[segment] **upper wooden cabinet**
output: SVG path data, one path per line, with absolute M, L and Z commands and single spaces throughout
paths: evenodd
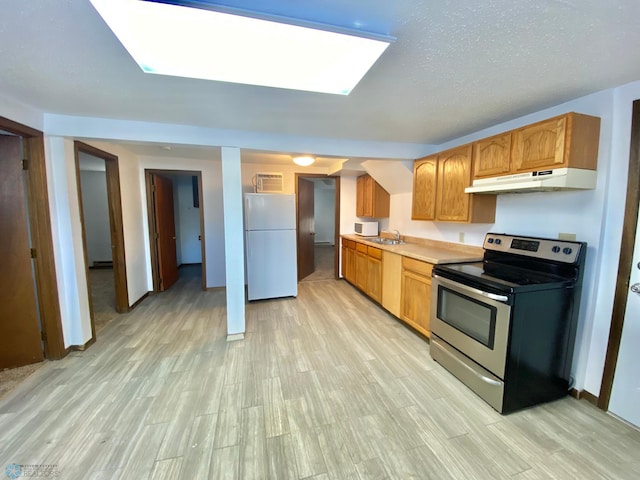
M 511 143 L 512 136 L 510 132 L 509 132 L 478 141 L 473 144 L 473 154 L 474 178 L 490 177 L 504 175 L 510 173 Z
M 464 189 L 470 185 L 471 179 L 472 145 L 467 145 L 441 153 L 438 157 L 438 179 L 436 201 L 437 220 L 444 221 L 467 222 L 469 218 L 469 208 L 471 195 L 465 194 Z
M 435 220 L 436 216 L 436 198 L 437 176 L 437 169 L 438 155 L 432 156 L 417 160 L 414 163 L 412 214 L 412 220 Z
M 600 118 L 574 113 L 569 113 L 564 115 L 523 127 L 512 132 L 511 166 L 510 171 L 514 173 L 526 172 L 548 168 L 570 167 L 596 170 L 600 127 Z
M 357 217 L 383 218 L 389 216 L 389 210 L 390 198 L 388 192 L 381 187 L 370 175 L 367 174 L 357 177 L 356 214 Z
M 469 144 L 414 161 L 414 185 L 412 207 L 412 220 L 430 220 L 452 222 L 479 223 L 492 223 L 495 219 L 496 195 L 480 195 L 466 194 L 464 191 L 471 183 L 473 145 Z
M 511 131 L 475 142 L 473 148 L 474 179 L 566 167 L 596 170 L 597 163 L 600 123 L 600 118 L 574 113 L 569 113 L 539 122 Z

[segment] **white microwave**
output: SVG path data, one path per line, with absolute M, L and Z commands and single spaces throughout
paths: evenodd
M 378 222 L 361 222 L 359 221 L 354 223 L 354 230 L 357 235 L 364 236 L 378 236 Z

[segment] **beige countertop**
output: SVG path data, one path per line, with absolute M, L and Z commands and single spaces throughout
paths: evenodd
M 353 234 L 345 234 L 340 237 L 358 242 L 401 255 L 434 264 L 457 263 L 482 261 L 484 250 L 480 247 L 433 240 L 415 237 L 401 237 L 406 243 L 398 245 L 384 245 L 369 241 L 364 237 Z

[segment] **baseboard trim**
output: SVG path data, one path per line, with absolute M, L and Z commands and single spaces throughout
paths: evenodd
M 584 399 L 590 403 L 597 407 L 599 401 L 598 397 L 585 390 L 581 390 L 579 391 L 574 388 L 569 390 L 569 395 L 579 400 Z
M 227 342 L 232 342 L 242 340 L 244 340 L 244 333 L 239 333 L 235 334 L 231 334 L 227 335 Z
M 146 299 L 146 298 L 154 292 L 149 291 L 147 292 L 129 307 L 128 311 L 130 312 Z
M 96 342 L 95 336 L 85 343 L 86 344 L 80 345 L 72 345 L 66 348 L 66 353 L 67 355 L 72 352 L 80 351 L 84 351 Z
M 226 287 L 224 286 L 221 286 L 217 287 L 208 287 L 207 286 L 206 291 L 222 291 L 226 289 Z

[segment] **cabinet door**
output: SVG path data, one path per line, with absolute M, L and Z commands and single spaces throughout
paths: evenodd
M 345 275 L 346 280 L 352 284 L 355 284 L 355 249 L 351 248 L 347 248 L 346 255 L 346 265 L 345 269 L 346 273 Z
M 369 175 L 365 175 L 363 182 L 363 217 L 373 217 L 374 215 L 373 207 L 374 203 L 374 194 L 375 182 L 373 178 Z
M 430 336 L 430 306 L 431 284 L 430 278 L 415 273 L 407 270 L 402 271 L 402 291 L 401 318 L 406 321 L 423 334 Z
M 365 176 L 364 175 L 357 177 L 356 190 L 356 217 L 363 217 L 365 208 L 364 207 L 364 200 L 365 180 Z
M 438 158 L 438 174 L 436 216 L 436 220 L 465 222 L 469 220 L 470 200 L 470 194 L 465 194 L 464 190 L 471 184 L 471 166 L 472 144 L 441 153 Z
M 367 294 L 374 300 L 380 304 L 382 301 L 382 262 L 379 258 L 368 257 L 367 276 Z
M 343 243 L 341 249 L 341 272 L 342 276 L 346 279 L 347 275 L 346 273 L 347 267 L 347 251 L 348 249 L 346 245 L 344 240 L 342 240 Z
M 511 132 L 481 140 L 473 144 L 473 156 L 474 178 L 478 178 L 508 174 L 510 167 L 511 143 Z
M 397 317 L 401 317 L 401 293 L 402 271 L 402 257 L 398 254 L 390 252 L 386 250 L 382 252 L 382 275 L 383 279 L 382 292 L 382 304 L 384 308 Z
M 368 269 L 368 258 L 367 254 L 357 250 L 355 257 L 355 285 L 361 290 L 365 292 L 367 291 Z
M 566 117 L 564 116 L 533 124 L 513 132 L 513 137 L 511 169 L 514 173 L 530 171 L 547 168 L 556 168 L 564 166 L 565 160 L 564 152 L 565 148 Z
M 414 178 L 412 204 L 412 220 L 435 220 L 436 216 L 436 198 L 437 176 L 437 156 L 432 156 L 414 161 Z

